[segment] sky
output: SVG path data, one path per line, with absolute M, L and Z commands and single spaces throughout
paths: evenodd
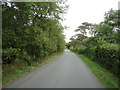
M 61 23 L 65 26 L 70 27 L 66 29 L 65 28 L 64 33 L 66 37 L 65 41 L 67 42 L 71 41 L 70 40 L 69 41 L 70 37 L 76 34 L 74 31 L 79 26 L 84 22 L 87 22 L 95 24 L 95 23 L 97 24 L 103 21 L 104 20 L 104 16 L 105 12 L 109 11 L 112 8 L 116 10 L 118 9 L 118 3 L 120 0 L 67 0 L 67 3 L 69 6 L 68 10 L 66 14 L 64 14 L 64 18 L 67 20 L 65 20 Z

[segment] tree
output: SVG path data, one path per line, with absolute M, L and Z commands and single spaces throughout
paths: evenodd
M 60 20 L 62 20 L 61 14 L 63 14 L 66 7 L 64 7 L 59 4 L 66 3 L 63 1 L 61 2 L 42 2 L 38 3 L 34 2 L 6 2 L 2 4 L 3 11 L 2 9 L 3 16 L 2 21 L 3 19 L 3 25 L 2 23 L 3 31 L 2 35 L 3 37 L 3 44 L 2 42 L 3 50 L 3 62 L 10 61 L 12 61 L 12 58 L 11 53 L 14 53 L 14 50 L 16 53 L 15 55 L 15 60 L 19 59 L 20 60 L 28 62 L 32 63 L 32 61 L 37 61 L 39 57 L 40 58 L 43 58 L 56 52 L 60 52 L 64 50 L 65 43 L 64 39 L 63 30 L 64 27 L 61 25 Z M 6 57 L 11 57 L 11 59 L 9 58 Z M 18 55 L 16 55 L 16 54 L 20 54 Z M 31 58 L 26 58 L 29 57 Z M 9 64 L 11 63 L 6 63 Z
M 98 24 L 90 24 L 86 22 L 82 23 L 75 31 L 79 32 L 79 34 L 74 35 L 76 36 L 71 37 L 71 41 L 69 42 L 71 46 L 73 46 L 73 48 L 71 48 L 71 50 L 79 54 L 84 54 L 89 57 L 95 62 L 102 65 L 105 68 L 109 71 L 115 74 L 118 78 L 118 83 L 119 85 L 120 77 L 120 71 L 119 73 L 120 65 L 120 54 L 119 56 L 120 48 L 119 50 L 120 44 L 120 12 L 119 10 L 112 10 L 112 9 L 106 13 L 105 16 L 104 21 Z M 85 36 L 88 32 L 88 30 L 91 34 L 91 37 L 85 37 Z
M 92 33 L 94 28 L 93 27 L 94 25 L 90 23 L 86 22 L 85 22 L 83 23 L 82 24 L 82 25 L 78 27 L 75 31 L 78 32 L 79 30 L 80 34 L 87 35 L 89 31 L 89 35 L 90 33 L 92 37 L 93 33 Z

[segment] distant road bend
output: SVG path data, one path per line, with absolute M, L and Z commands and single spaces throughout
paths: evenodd
M 103 87 L 100 83 L 92 73 L 89 69 L 83 62 L 82 60 L 73 53 L 70 51 L 66 49 L 63 54 L 64 55 L 59 56 L 56 60 L 53 61 L 48 64 L 47 64 L 35 71 L 27 75 L 26 76 L 19 79 L 4 88 L 103 88 Z

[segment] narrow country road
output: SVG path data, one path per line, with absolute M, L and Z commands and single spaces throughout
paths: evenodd
M 56 60 L 53 61 L 48 64 L 45 65 L 39 69 L 17 80 L 11 84 L 5 87 L 8 88 L 103 88 L 103 87 L 92 73 L 88 67 L 84 64 L 82 60 L 69 50 L 65 50 L 63 54 L 64 55 L 59 56 Z

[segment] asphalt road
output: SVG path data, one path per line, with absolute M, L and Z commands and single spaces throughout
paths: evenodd
M 100 83 L 92 73 L 88 67 L 84 64 L 82 60 L 69 50 L 65 50 L 65 52 L 55 60 L 51 62 L 50 63 L 45 65 L 39 69 L 27 75 L 26 76 L 19 79 L 7 86 L 5 87 L 8 88 L 103 88 L 103 87 Z

